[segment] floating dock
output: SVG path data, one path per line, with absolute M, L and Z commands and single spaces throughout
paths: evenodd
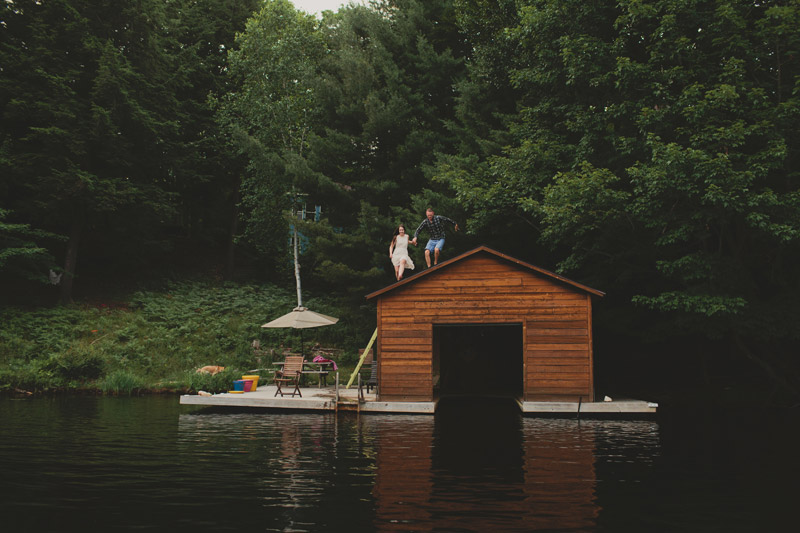
M 357 388 L 347 389 L 331 387 L 301 387 L 302 396 L 275 396 L 277 388 L 273 385 L 259 386 L 255 392 L 235 393 L 221 393 L 208 396 L 196 395 L 181 395 L 180 405 L 221 406 L 251 408 L 262 408 L 282 410 L 341 411 L 375 412 L 380 413 L 404 413 L 431 414 L 435 412 L 437 402 L 387 402 L 377 401 L 375 393 L 364 393 L 361 400 Z
M 357 388 L 347 389 L 331 387 L 307 387 L 301 389 L 303 396 L 275 396 L 277 388 L 273 385 L 261 385 L 255 392 L 237 393 L 224 393 L 209 395 L 180 395 L 180 405 L 187 405 L 246 408 L 261 408 L 273 410 L 334 411 L 351 411 L 374 413 L 434 414 L 439 400 L 427 402 L 378 401 L 375 393 L 364 393 L 361 399 Z M 523 414 L 533 416 L 574 416 L 648 415 L 657 413 L 658 404 L 652 402 L 625 399 L 627 400 L 595 402 L 517 402 Z

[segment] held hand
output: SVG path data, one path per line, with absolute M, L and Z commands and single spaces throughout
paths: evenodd
M 454 228 L 457 233 L 459 230 L 459 225 L 457 224 L 455 224 Z

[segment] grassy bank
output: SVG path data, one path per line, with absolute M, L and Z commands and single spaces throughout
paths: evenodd
M 272 359 L 282 360 L 284 349 L 300 350 L 300 336 L 295 329 L 262 329 L 260 325 L 290 311 L 296 303 L 296 292 L 271 285 L 228 284 L 195 281 L 168 284 L 163 290 L 136 292 L 114 301 L 86 302 L 65 307 L 33 309 L 7 308 L 0 310 L 0 392 L 99 391 L 114 394 L 128 394 L 146 391 L 220 391 L 229 389 L 232 380 L 251 370 L 270 367 Z M 338 360 L 346 369 L 354 366 L 358 347 L 366 343 L 374 328 L 374 313 L 365 308 L 355 309 L 334 300 L 309 296 L 304 304 L 313 310 L 341 318 L 335 326 L 305 330 L 304 335 L 306 351 L 315 343 L 342 350 Z M 224 365 L 227 370 L 216 376 L 197 374 L 195 370 L 206 365 Z M 259 339 L 263 352 L 254 354 L 251 342 Z

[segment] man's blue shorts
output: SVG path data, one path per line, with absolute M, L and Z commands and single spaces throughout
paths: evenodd
M 429 240 L 426 246 L 426 250 L 432 252 L 436 249 L 442 250 L 445 242 L 445 238 L 435 240 L 433 239 Z

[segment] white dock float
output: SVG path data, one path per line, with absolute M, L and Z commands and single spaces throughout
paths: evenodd
M 583 414 L 641 414 L 648 413 L 655 414 L 658 407 L 657 403 L 638 400 L 616 400 L 614 401 L 586 402 L 581 403 L 577 402 L 520 402 L 523 413 L 556 414 L 578 413 Z

